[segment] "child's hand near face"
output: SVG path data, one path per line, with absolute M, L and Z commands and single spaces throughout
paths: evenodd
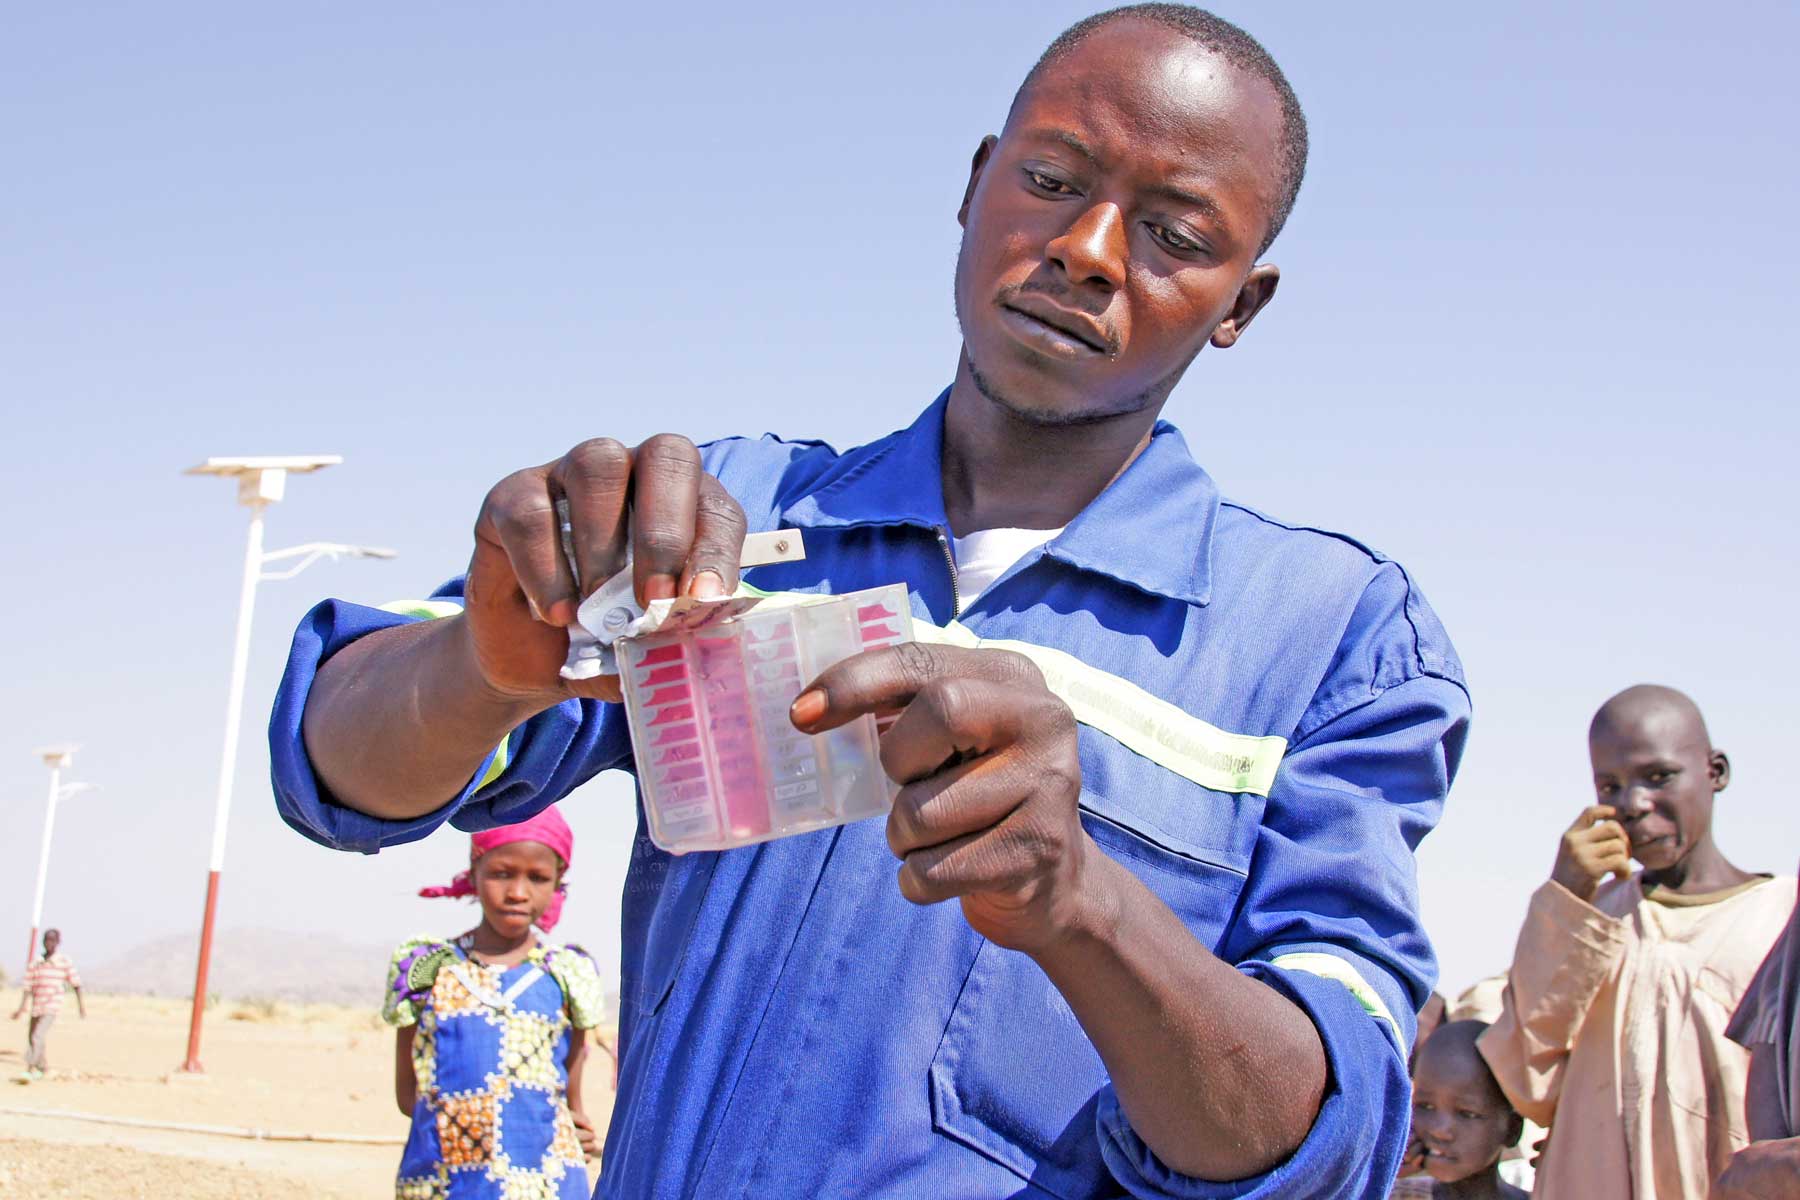
M 1631 870 L 1631 849 L 1629 840 L 1622 826 L 1616 819 L 1616 810 L 1609 805 L 1594 805 L 1586 808 L 1562 837 L 1551 879 L 1584 901 L 1592 901 L 1601 880 L 1610 873 L 1620 880 L 1628 878 Z
M 1403 1156 L 1398 1174 L 1398 1178 L 1404 1178 L 1425 1172 L 1427 1153 L 1426 1148 L 1415 1132 L 1409 1132 L 1409 1138 Z

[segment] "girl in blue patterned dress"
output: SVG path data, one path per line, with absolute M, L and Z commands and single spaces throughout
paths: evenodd
M 483 918 L 475 928 L 450 941 L 420 937 L 401 944 L 391 962 L 383 1016 L 396 1027 L 396 1098 L 412 1122 L 396 1183 L 396 1200 L 588 1200 L 585 1157 L 596 1152 L 595 1134 L 580 1101 L 586 1034 L 601 1017 L 601 987 L 593 962 L 582 952 L 538 937 L 552 928 L 563 903 L 562 879 L 572 857 L 572 832 L 553 807 L 530 821 L 473 835 L 470 868 L 447 887 L 422 889 L 421 895 L 473 895 L 480 903 Z

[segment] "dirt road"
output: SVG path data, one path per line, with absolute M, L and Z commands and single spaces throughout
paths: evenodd
M 179 1200 L 251 1200 L 300 1196 L 347 1200 L 389 1195 L 407 1123 L 393 1104 L 393 1035 L 371 1011 L 322 1006 L 220 1003 L 208 1013 L 202 1058 L 208 1071 L 201 1079 L 174 1073 L 186 1049 L 187 1005 L 153 998 L 90 996 L 88 1021 L 79 1019 L 71 997 L 49 1043 L 52 1078 L 28 1084 L 0 1082 L 0 1197 L 96 1200 L 143 1196 Z M 49 1115 L 56 1112 L 270 1131 L 387 1139 L 384 1145 L 273 1141 L 95 1123 Z M 21 1073 L 24 1023 L 0 1025 L 0 1079 L 9 1080 Z M 596 1071 L 587 1106 L 602 1129 L 611 1110 L 604 1074 Z

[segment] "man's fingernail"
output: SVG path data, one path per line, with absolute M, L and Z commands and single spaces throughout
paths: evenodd
M 650 601 L 673 598 L 677 593 L 677 581 L 673 576 L 666 574 L 658 574 L 648 578 L 645 583 L 645 601 Z
M 798 727 L 810 726 L 824 715 L 827 701 L 824 693 L 816 688 L 803 693 L 794 701 L 790 708 L 790 720 Z
M 690 585 L 690 594 L 697 599 L 713 599 L 726 595 L 722 577 L 716 572 L 708 570 L 696 574 Z
M 576 608 L 572 601 L 566 600 L 559 600 L 552 604 L 548 618 L 550 624 L 562 627 L 566 627 L 574 623 L 576 616 Z

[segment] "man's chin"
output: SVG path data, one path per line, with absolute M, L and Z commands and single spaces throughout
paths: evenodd
M 970 375 L 979 393 L 992 404 L 1020 422 L 1047 428 L 1090 425 L 1137 413 L 1159 402 L 1161 398 L 1152 392 L 1144 392 L 1121 400 L 1097 399 L 1090 395 L 1065 386 L 1047 385 L 1045 381 L 1019 381 L 986 375 L 970 360 Z

